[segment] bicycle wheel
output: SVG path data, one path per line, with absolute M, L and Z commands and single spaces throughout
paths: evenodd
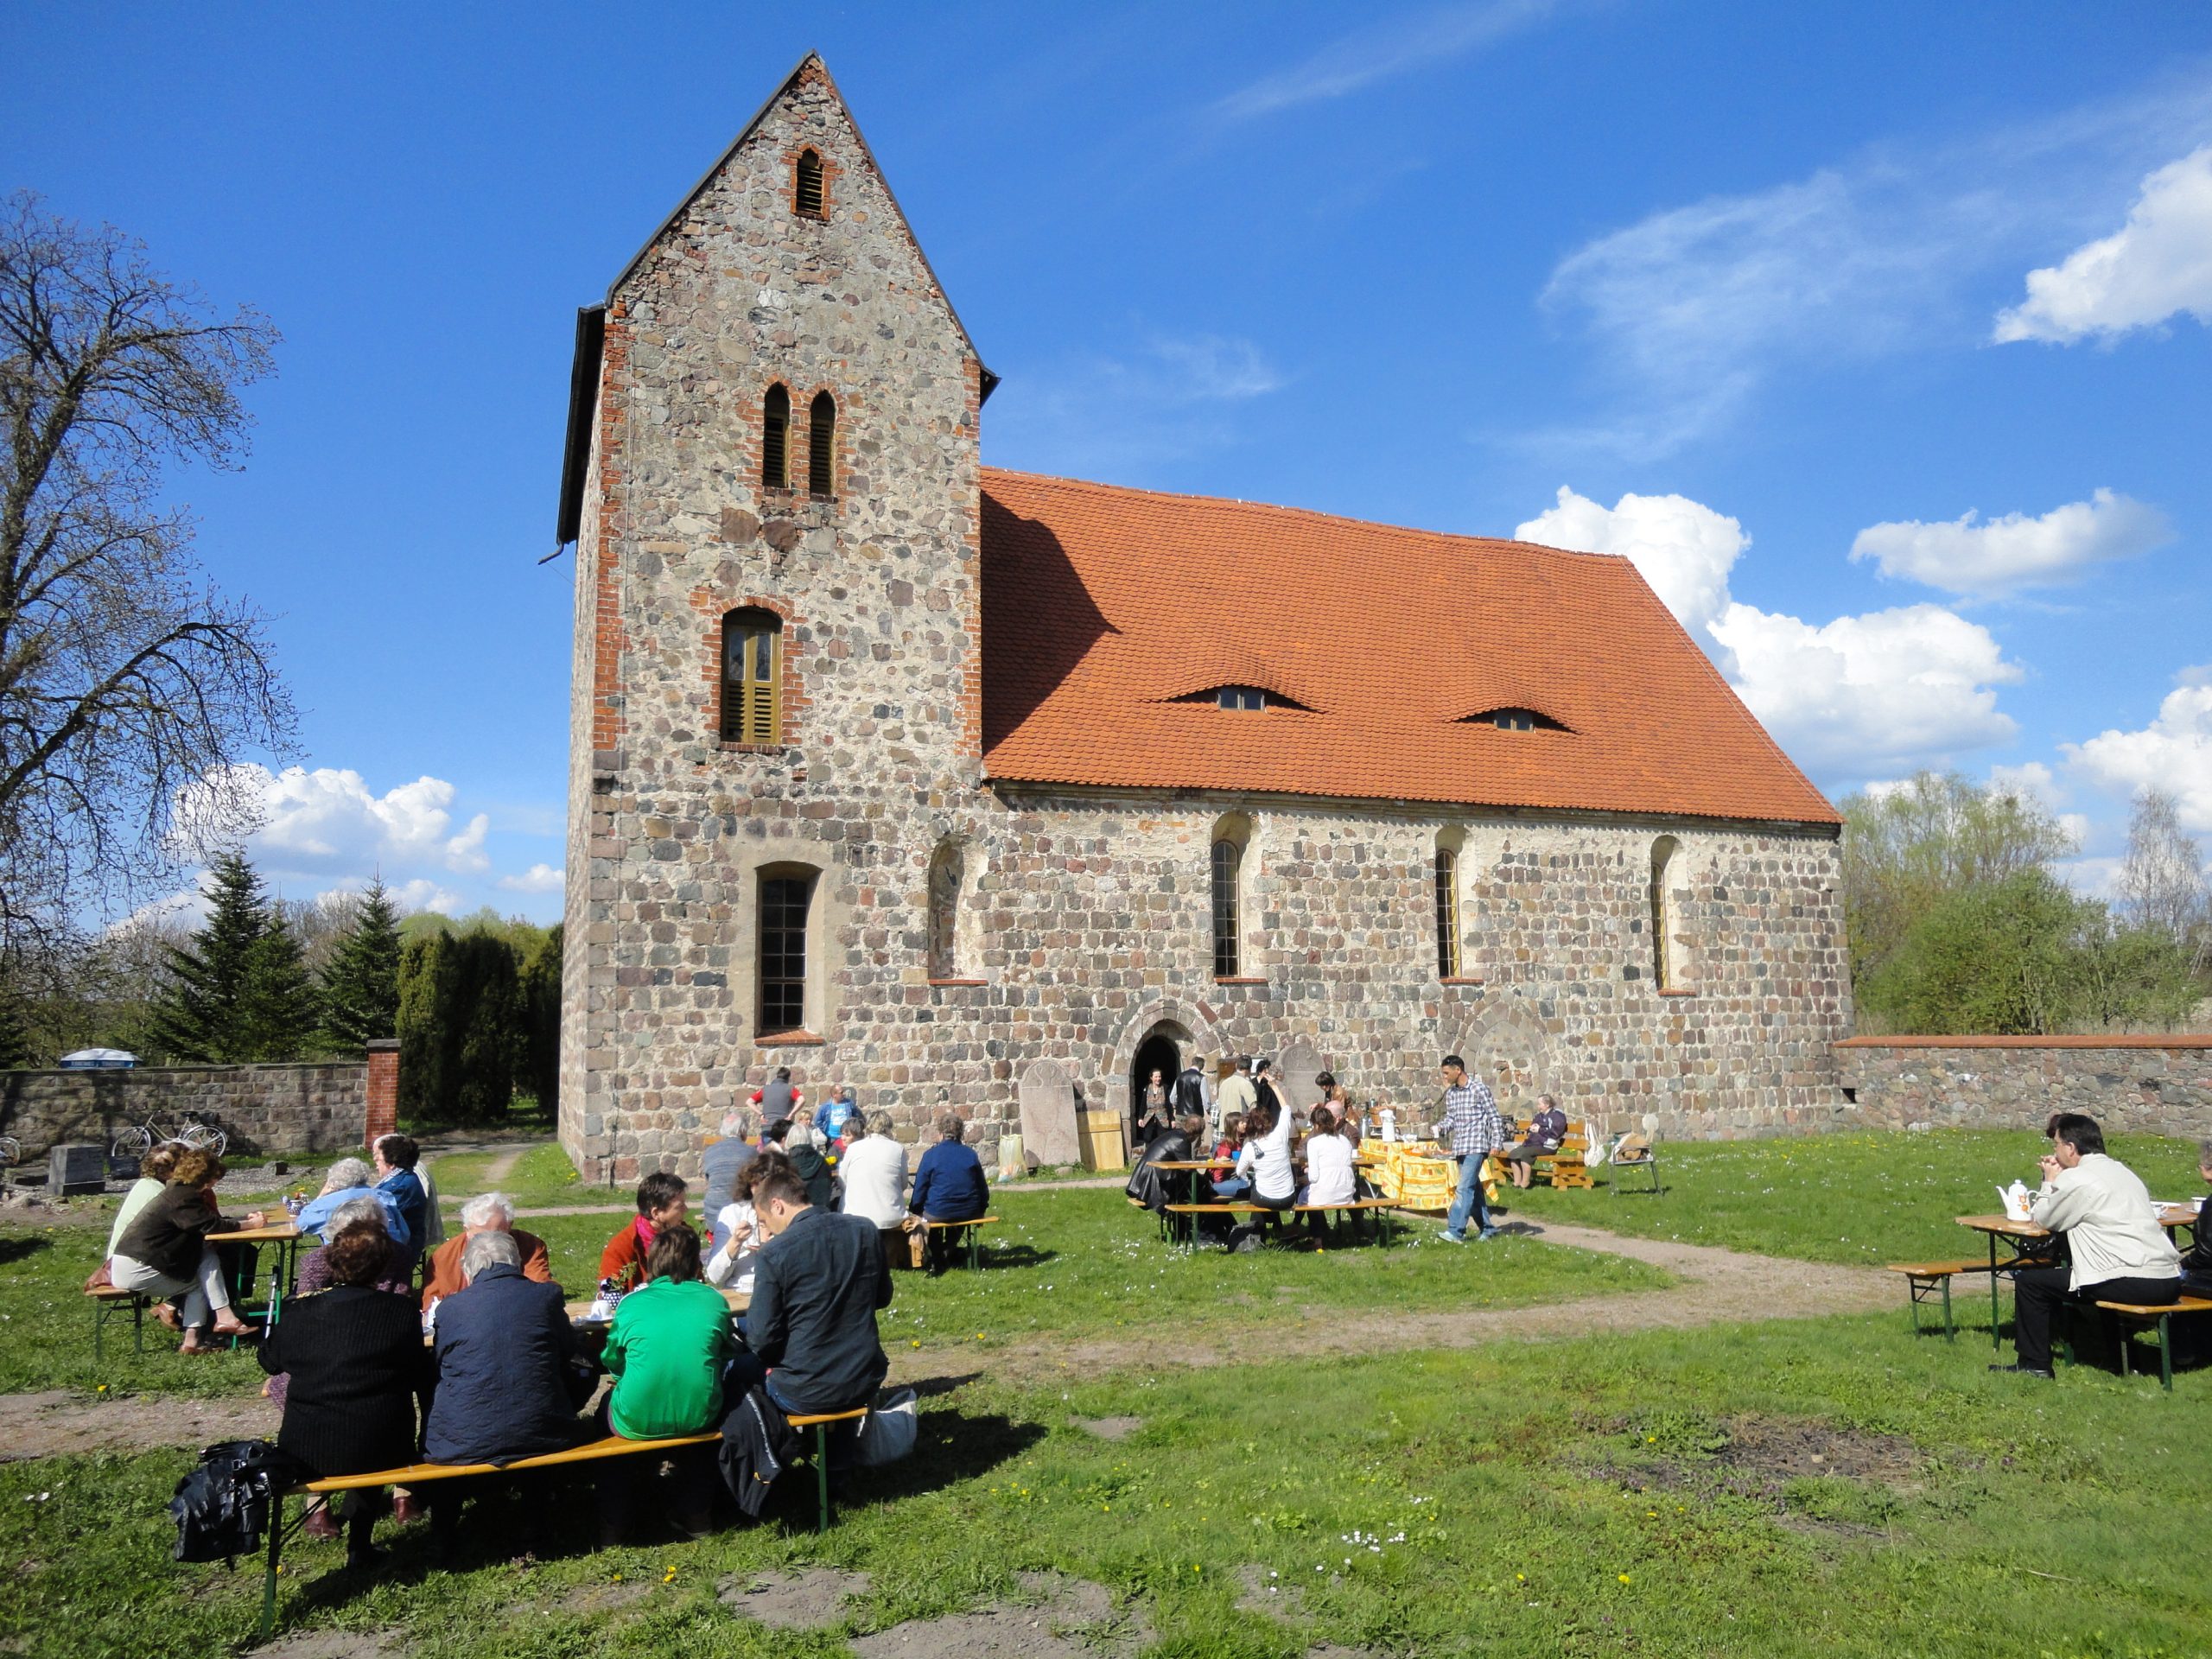
M 154 1135 L 148 1126 L 133 1126 L 118 1134 L 111 1147 L 112 1155 L 118 1160 L 143 1160 L 151 1150 L 154 1144 Z
M 192 1122 L 188 1123 L 176 1137 L 186 1146 L 219 1155 L 227 1139 L 219 1129 L 203 1122 Z
M 20 1160 L 22 1153 L 20 1141 L 12 1136 L 0 1136 L 0 1168 L 11 1168 Z

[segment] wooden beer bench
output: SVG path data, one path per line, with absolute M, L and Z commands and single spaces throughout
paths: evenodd
M 957 1228 L 978 1229 L 983 1226 L 996 1224 L 1000 1218 L 994 1215 L 986 1215 L 971 1220 L 957 1221 L 925 1221 L 925 1228 L 931 1232 Z M 970 1230 L 967 1239 L 969 1263 L 971 1270 L 980 1270 L 980 1234 Z
M 1909 1301 L 1916 1334 L 1922 1328 L 1918 1312 L 1922 1305 L 1940 1294 L 1944 1333 L 1948 1341 L 1955 1339 L 1955 1325 L 1950 1293 L 1950 1280 L 1956 1275 L 1991 1271 L 1987 1264 L 1979 1261 L 1953 1261 L 1912 1263 L 1885 1263 L 1885 1270 L 1907 1276 Z
M 317 1479 L 272 1496 L 260 1632 L 264 1639 L 274 1632 L 283 1541 L 289 1530 L 283 1517 L 285 1498 L 295 1494 L 327 1497 L 351 1491 L 398 1485 L 412 1490 L 430 1483 L 457 1478 L 506 1476 L 585 1465 L 623 1457 L 664 1454 L 682 1449 L 717 1444 L 722 1438 L 719 1429 L 684 1436 L 645 1440 L 609 1436 L 565 1450 L 524 1458 L 504 1464 L 419 1464 L 376 1471 Z M 831 1425 L 863 1420 L 868 1408 L 864 1407 L 835 1413 L 788 1415 L 787 1421 L 794 1430 L 815 1429 L 814 1460 L 817 1473 L 817 1531 L 827 1532 L 832 1517 L 828 1471 L 828 1441 Z
M 2156 1328 L 2158 1338 L 2161 1383 L 2167 1393 L 2172 1392 L 2171 1321 L 2173 1316 L 2212 1312 L 2212 1300 L 2185 1295 L 2171 1305 L 2135 1305 L 2099 1300 L 2094 1305 L 2113 1321 Z M 2128 1332 L 2121 1331 L 2119 1344 L 2122 1374 L 2125 1378 L 2130 1374 Z M 2069 1363 L 2073 1362 L 2070 1344 L 2065 1350 Z

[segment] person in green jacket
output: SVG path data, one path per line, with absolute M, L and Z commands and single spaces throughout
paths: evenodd
M 614 1380 L 605 1407 L 606 1427 L 615 1435 L 635 1440 L 674 1438 L 717 1428 L 723 1414 L 723 1373 L 736 1350 L 728 1306 L 721 1293 L 703 1281 L 699 1236 L 680 1222 L 660 1228 L 647 1252 L 644 1287 L 622 1298 L 606 1342 L 603 1361 Z M 684 1448 L 673 1461 L 677 1485 L 668 1504 L 681 1530 L 696 1538 L 707 1531 L 715 1468 L 712 1446 Z M 610 1459 L 600 1481 L 602 1542 L 611 1544 L 622 1540 L 638 1497 L 635 1459 Z

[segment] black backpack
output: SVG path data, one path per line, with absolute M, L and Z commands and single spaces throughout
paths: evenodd
M 168 1509 L 179 1529 L 172 1559 L 190 1562 L 227 1561 L 258 1549 L 262 1533 L 270 1522 L 273 1499 L 313 1475 L 297 1459 L 264 1440 L 242 1440 L 213 1445 L 203 1450 L 200 1464 L 179 1482 Z

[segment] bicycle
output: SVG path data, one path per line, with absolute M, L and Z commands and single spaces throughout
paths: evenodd
M 188 1112 L 183 1128 L 173 1133 L 162 1128 L 156 1120 L 149 1119 L 145 1124 L 133 1126 L 122 1131 L 112 1144 L 111 1154 L 117 1160 L 143 1160 L 157 1144 L 169 1140 L 220 1158 L 227 1147 L 227 1136 L 219 1127 L 204 1120 L 198 1112 Z

